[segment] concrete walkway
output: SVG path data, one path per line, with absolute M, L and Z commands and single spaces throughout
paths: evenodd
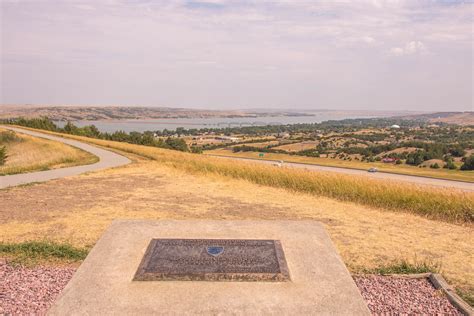
M 42 182 L 54 179 L 77 175 L 87 172 L 100 170 L 125 165 L 131 162 L 129 159 L 119 154 L 77 141 L 23 129 L 19 128 L 1 125 L 2 128 L 11 130 L 16 132 L 60 142 L 81 149 L 99 157 L 99 162 L 92 164 L 58 169 L 28 173 L 2 176 L 0 176 L 0 189 L 8 187 L 37 182 Z
M 311 164 L 288 162 L 284 162 L 282 166 L 294 168 L 301 168 L 309 170 L 335 172 L 353 175 L 362 175 L 370 178 L 383 179 L 408 182 L 423 185 L 453 188 L 468 191 L 474 191 L 474 183 L 460 181 L 439 179 L 427 177 L 419 176 L 398 174 L 383 172 L 370 173 L 365 170 L 335 167 L 325 166 Z M 267 160 L 252 158 L 247 158 L 239 157 L 208 154 L 210 156 L 226 159 L 234 159 L 269 164 L 277 164 L 277 161 L 273 160 Z

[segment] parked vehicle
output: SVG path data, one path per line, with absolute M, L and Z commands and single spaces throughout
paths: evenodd
M 378 169 L 373 167 L 367 170 L 369 171 L 367 172 L 374 173 L 378 171 Z

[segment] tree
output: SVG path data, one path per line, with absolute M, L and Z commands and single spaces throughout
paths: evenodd
M 465 154 L 464 148 L 463 147 L 459 145 L 455 145 L 455 146 L 449 149 L 449 153 L 453 156 L 456 157 L 463 157 Z
M 66 133 L 73 134 L 78 134 L 78 127 L 77 127 L 72 123 L 69 120 L 66 125 L 65 125 L 63 129 Z
M 474 154 L 469 155 L 471 156 L 465 158 L 464 163 L 461 167 L 460 169 L 463 170 L 474 170 Z
M 166 145 L 170 148 L 172 149 L 186 152 L 189 151 L 188 147 L 186 143 L 183 139 L 179 138 L 172 137 L 168 137 L 165 142 Z
M 457 168 L 453 161 L 451 160 L 447 161 L 446 162 L 446 163 L 443 168 L 452 170 L 457 169 Z
M 422 150 L 417 150 L 417 151 L 410 153 L 407 157 L 406 164 L 415 165 L 420 165 L 424 160 L 428 160 L 426 156 L 426 153 Z
M 191 152 L 193 153 L 202 154 L 203 152 L 202 148 L 197 146 L 192 146 L 191 148 Z
M 5 164 L 8 156 L 6 151 L 6 147 L 4 146 L 2 147 L 0 147 L 0 166 Z

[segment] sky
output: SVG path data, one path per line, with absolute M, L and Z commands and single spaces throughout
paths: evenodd
M 219 109 L 246 109 L 250 108 L 451 111 L 458 110 L 473 111 L 473 23 L 474 1 L 401 0 L 395 1 L 370 0 L 336 1 L 277 0 L 271 1 L 178 0 L 174 1 L 130 0 L 53 0 L 1 0 L 1 51 L 0 104 L 104 105 L 154 106 Z

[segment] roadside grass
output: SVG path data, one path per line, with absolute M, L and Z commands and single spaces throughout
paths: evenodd
M 227 149 L 216 149 L 203 152 L 206 154 L 256 159 L 263 160 L 272 160 L 319 165 L 325 166 L 363 170 L 367 170 L 371 167 L 375 167 L 381 171 L 390 173 L 420 176 L 443 179 L 471 182 L 474 183 L 474 171 L 470 171 L 450 170 L 442 168 L 438 169 L 426 168 L 421 168 L 404 164 L 399 165 L 383 163 L 384 162 L 372 162 L 370 163 L 352 160 L 352 161 L 338 159 L 300 156 L 294 155 L 275 153 L 264 153 L 264 157 L 259 157 L 259 152 L 239 152 L 235 153 Z
M 43 262 L 75 262 L 84 260 L 90 250 L 86 248 L 76 248 L 69 244 L 60 243 L 56 243 L 48 241 L 27 241 L 29 242 L 15 243 L 0 243 L 0 257 L 8 258 L 10 263 L 25 265 L 34 265 Z
M 98 161 L 98 157 L 79 149 L 68 145 L 53 141 L 0 129 L 0 146 L 6 146 L 7 153 L 8 157 L 5 164 L 0 167 L 0 176 L 37 171 L 41 171 L 72 166 L 90 164 L 94 163 Z
M 225 160 L 218 158 L 151 147 L 56 133 L 50 133 L 134 154 L 152 159 L 165 166 L 185 171 L 194 174 L 214 174 L 226 177 L 246 180 L 257 184 L 327 197 L 342 201 L 354 202 L 369 206 L 376 207 L 398 212 L 407 212 L 438 220 L 455 223 L 474 223 L 474 193 L 454 189 L 440 188 L 425 188 L 412 184 L 387 180 L 369 179 L 363 176 L 358 176 L 315 171 L 310 172 L 303 170 L 288 168 L 278 168 L 273 166 L 254 163 Z

